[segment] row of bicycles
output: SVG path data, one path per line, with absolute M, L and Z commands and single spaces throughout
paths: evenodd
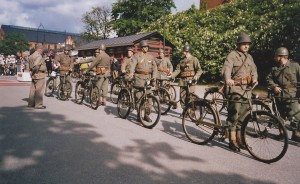
M 249 109 L 244 115 L 244 120 L 241 127 L 242 139 L 248 152 L 257 160 L 267 163 L 275 162 L 281 159 L 285 154 L 288 148 L 288 135 L 287 130 L 284 125 L 287 121 L 293 121 L 282 117 L 279 112 L 275 103 L 276 97 L 270 90 L 267 98 L 260 98 L 256 95 L 251 94 L 251 98 L 248 97 L 249 93 L 256 85 L 245 89 L 244 97 L 248 99 L 246 103 L 249 105 Z M 156 126 L 160 119 L 161 115 L 167 115 L 170 109 L 178 103 L 176 89 L 172 84 L 173 80 L 156 80 L 156 82 L 150 80 L 146 82 L 144 86 L 138 88 L 134 84 L 135 80 L 125 80 L 125 76 L 121 76 L 110 85 L 110 98 L 112 103 L 116 104 L 119 117 L 126 119 L 135 109 L 137 112 L 137 119 L 145 128 L 152 128 Z M 230 100 L 226 98 L 220 87 L 215 87 L 207 88 L 202 98 L 196 94 L 190 92 L 190 87 L 196 82 L 191 80 L 187 84 L 187 88 L 185 97 L 181 103 L 185 105 L 181 116 L 183 131 L 188 139 L 192 142 L 200 145 L 204 145 L 210 142 L 216 137 L 219 141 L 223 141 L 227 138 L 228 126 L 225 122 L 228 104 Z M 96 110 L 99 104 L 100 92 L 96 85 L 97 77 L 93 71 L 84 75 L 76 82 L 75 89 L 75 102 L 80 104 L 84 101 L 89 104 L 91 108 Z M 60 76 L 60 82 L 57 86 L 56 81 L 57 76 L 53 76 L 48 79 L 45 95 L 50 96 L 57 92 L 59 99 L 64 100 L 68 98 L 72 91 L 72 86 L 66 79 L 67 75 Z

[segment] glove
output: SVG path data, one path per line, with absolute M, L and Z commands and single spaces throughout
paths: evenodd
M 196 75 L 192 78 L 196 81 L 198 80 L 198 79 L 197 75 Z

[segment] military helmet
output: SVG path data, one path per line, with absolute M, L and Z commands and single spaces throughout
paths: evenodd
M 95 53 L 100 53 L 100 51 L 101 50 L 97 49 L 96 48 Z
M 72 46 L 68 44 L 67 44 L 64 49 L 65 50 L 70 51 L 72 48 Z
M 242 33 L 238 36 L 237 40 L 237 44 L 244 43 L 251 43 L 252 42 L 250 36 L 244 33 Z
M 275 53 L 277 55 L 284 56 L 288 56 L 289 54 L 288 50 L 284 47 L 281 47 L 277 49 Z
M 158 53 L 164 53 L 164 49 L 160 49 L 159 48 Z
M 132 47 L 127 47 L 126 51 L 127 49 L 127 52 L 130 51 L 134 52 Z
M 186 52 L 190 52 L 191 50 L 190 46 L 188 45 L 184 45 L 182 51 Z
M 103 50 L 104 52 L 106 50 L 106 46 L 103 44 L 102 43 L 99 47 L 99 50 Z
M 139 44 L 139 45 L 141 48 L 144 47 L 148 47 L 148 42 L 146 40 L 142 40 Z

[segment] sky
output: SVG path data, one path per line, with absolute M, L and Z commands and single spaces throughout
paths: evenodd
M 48 30 L 63 31 L 74 33 L 79 33 L 83 32 L 84 28 L 81 19 L 83 14 L 89 11 L 91 11 L 92 7 L 102 6 L 111 7 L 112 3 L 118 2 L 116 0 L 0 0 L 0 24 L 20 26 L 34 28 L 43 28 Z M 188 9 L 194 4 L 199 8 L 199 0 L 173 0 L 177 8 L 172 10 L 173 14 L 174 13 Z

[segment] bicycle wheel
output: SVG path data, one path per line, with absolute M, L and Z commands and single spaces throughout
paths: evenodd
M 262 101 L 258 99 L 253 99 L 252 102 L 252 107 L 253 111 L 255 111 L 262 110 L 267 111 L 271 113 L 272 113 L 271 109 L 267 104 Z
M 170 96 L 171 100 L 174 100 L 175 101 L 177 97 L 176 91 L 175 87 L 169 84 L 164 87 L 167 89 L 167 90 Z
M 151 94 L 147 95 L 147 98 L 142 99 L 142 100 L 138 108 L 138 113 L 139 117 L 138 118 L 143 126 L 150 129 L 154 127 L 158 122 L 160 118 L 161 114 L 161 109 L 159 101 L 156 97 Z
M 216 110 L 217 111 L 221 113 L 222 112 L 226 112 L 227 110 L 227 100 L 226 102 L 225 97 L 223 93 L 219 92 L 205 92 L 204 97 L 204 99 L 208 99 L 206 100 L 212 101 L 212 103 L 214 107 Z
M 125 89 L 122 89 L 119 94 L 118 96 L 117 107 L 118 115 L 122 118 L 124 119 L 128 117 L 129 114 L 132 107 L 132 102 L 133 104 L 132 100 L 129 90 Z
M 92 109 L 97 110 L 97 109 L 99 105 L 100 94 L 99 90 L 97 86 L 93 86 L 91 91 L 90 92 L 90 104 Z
M 53 78 L 49 78 L 46 83 L 45 93 L 45 97 L 46 96 L 48 97 L 53 96 L 55 85 L 54 79 Z
M 68 81 L 65 82 L 67 83 L 63 83 L 59 85 L 58 90 L 58 98 L 61 100 L 67 100 L 71 93 L 72 87 L 70 82 Z
M 182 120 L 182 124 L 184 132 L 188 139 L 192 142 L 201 145 L 207 144 L 210 140 L 212 140 L 217 133 L 217 129 L 213 127 L 215 126 L 213 125 L 218 124 L 218 121 L 217 116 L 215 110 L 211 107 L 209 103 L 199 100 L 201 101 L 196 101 L 191 104 L 187 105 L 183 112 Z M 190 117 L 193 116 L 193 118 Z
M 79 82 L 76 83 L 75 92 L 75 101 L 77 104 L 81 104 L 83 100 L 84 96 L 84 89 L 85 91 L 84 87 L 84 83 L 79 81 Z
M 282 158 L 285 154 L 287 150 L 288 146 L 288 137 L 287 132 L 280 120 L 276 117 L 270 113 L 266 111 L 254 111 L 252 116 L 250 113 L 245 119 L 242 125 L 242 138 L 245 144 L 247 149 L 252 156 L 256 159 L 263 162 L 268 163 L 276 162 Z M 247 133 L 249 131 L 257 133 L 253 136 L 252 134 Z
M 171 105 L 170 100 L 170 96 L 167 90 L 163 88 L 159 88 L 157 92 L 158 92 L 157 95 L 158 95 L 161 108 L 161 115 L 165 115 L 166 114 L 170 111 Z
M 119 83 L 114 83 L 111 85 L 110 98 L 111 102 L 115 104 L 117 104 L 118 99 L 118 95 L 121 89 L 121 87 Z

